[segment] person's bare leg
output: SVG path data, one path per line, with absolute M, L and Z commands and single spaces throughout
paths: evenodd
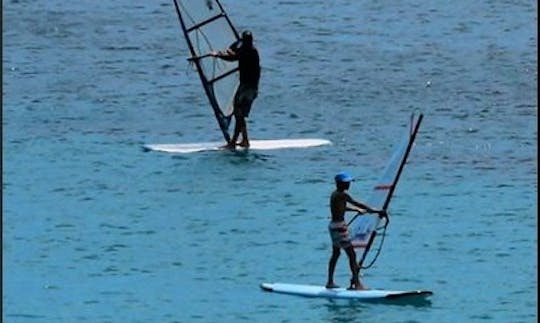
M 327 281 L 326 288 L 337 288 L 338 286 L 333 282 L 334 273 L 337 262 L 340 255 L 340 248 L 338 247 L 333 246 L 331 258 L 330 257 L 328 268 L 328 279 Z
M 244 119 L 243 118 L 235 116 L 235 127 L 233 135 L 229 142 L 225 145 L 220 148 L 231 149 L 236 149 L 236 142 L 238 139 L 240 132 L 240 119 Z
M 239 131 L 242 133 L 242 140 L 239 144 L 239 146 L 246 147 L 246 148 L 250 146 L 247 132 L 247 124 L 244 117 L 239 117 L 240 129 Z
M 360 282 L 359 277 L 359 271 L 360 269 L 356 261 L 356 254 L 352 246 L 351 246 L 346 249 L 346 251 L 349 259 L 349 263 L 352 275 L 351 284 L 352 285 L 348 288 L 351 289 L 357 290 L 361 290 L 368 289 Z

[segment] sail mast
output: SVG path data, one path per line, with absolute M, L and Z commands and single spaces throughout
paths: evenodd
M 394 192 L 411 150 L 424 115 L 420 114 L 415 122 L 414 113 L 411 116 L 411 127 L 405 145 L 399 147 L 390 160 L 389 164 L 386 169 L 381 180 L 374 188 L 374 195 L 380 194 L 384 191 L 387 191 L 386 195 L 383 200 L 376 201 L 376 205 L 368 203 L 371 207 L 378 208 L 386 211 L 393 196 Z M 359 267 L 361 268 L 368 254 L 377 235 L 378 226 L 380 222 L 378 215 L 361 216 L 357 221 L 356 225 L 353 229 L 357 232 L 352 232 L 353 238 L 353 245 L 355 245 L 355 239 L 361 242 L 356 242 L 357 246 L 365 247 L 359 262 Z M 385 221 L 384 230 L 388 224 L 388 220 Z M 385 178 L 390 175 L 394 176 L 391 179 Z M 378 254 L 368 267 L 372 265 Z M 400 164 L 395 164 L 398 160 Z M 354 218 L 351 223 L 356 220 Z M 359 223 L 363 221 L 366 223 Z
M 390 202 L 398 182 L 407 160 L 411 150 L 417 134 L 420 125 L 423 118 L 423 114 L 420 114 L 414 126 L 414 115 L 411 115 L 411 129 L 412 131 L 409 136 L 409 142 L 405 151 L 405 153 L 401 162 L 394 180 L 391 186 L 388 194 L 382 209 L 386 211 Z
M 234 94 L 238 85 L 238 68 L 237 63 L 225 62 L 218 62 L 217 58 L 209 56 L 209 52 L 220 50 L 239 40 L 239 35 L 220 2 L 216 0 L 196 1 L 186 1 L 174 0 L 175 8 L 191 57 L 187 59 L 194 64 L 198 73 L 206 95 L 213 110 L 214 114 L 224 138 L 227 142 L 231 139 L 228 130 L 232 114 L 232 107 Z

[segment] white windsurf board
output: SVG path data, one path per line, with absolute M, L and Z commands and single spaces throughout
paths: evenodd
M 345 299 L 356 299 L 368 301 L 371 300 L 383 300 L 414 299 L 423 300 L 433 294 L 431 291 L 423 290 L 387 290 L 379 289 L 357 290 L 351 290 L 344 288 L 337 288 L 329 289 L 324 286 L 281 283 L 262 283 L 260 286 L 264 291 L 308 297 L 332 298 Z
M 250 140 L 250 148 L 245 148 L 238 145 L 235 150 L 270 150 L 279 149 L 302 148 L 314 147 L 332 144 L 329 140 L 324 139 L 307 138 L 303 139 L 287 139 L 265 140 Z M 221 150 L 228 150 L 223 148 L 224 142 L 203 142 L 201 143 L 166 144 L 147 144 L 142 147 L 146 150 L 157 151 L 171 153 L 190 153 L 206 151 Z

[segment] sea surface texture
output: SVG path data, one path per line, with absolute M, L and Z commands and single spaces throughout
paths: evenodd
M 194 68 L 186 60 L 188 53 L 172 1 L 113 1 L 3 0 L 2 160 L 3 204 L 3 322 L 532 322 L 537 322 L 537 190 L 537 169 L 537 2 L 528 0 L 386 1 L 260 1 L 222 1 L 238 30 L 251 29 L 261 56 L 262 80 L 248 123 L 251 139 L 320 138 L 331 140 L 333 145 L 316 148 L 242 152 L 216 151 L 179 155 L 142 151 L 143 144 L 218 141 L 223 139 Z M 379 258 L 371 268 L 362 272 L 362 281 L 371 288 L 432 290 L 431 303 L 399 305 L 290 296 L 263 292 L 258 285 L 263 282 L 325 284 L 331 246 L 327 228 L 334 174 L 345 169 L 357 178 L 349 191 L 354 198 L 365 199 L 407 128 L 411 112 L 424 112 L 423 123 L 389 210 L 391 220 Z M 336 270 L 336 283 L 347 287 L 350 274 L 344 252 Z

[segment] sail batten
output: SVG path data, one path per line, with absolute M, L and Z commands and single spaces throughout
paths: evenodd
M 208 80 L 211 83 L 213 83 L 222 79 L 229 76 L 230 75 L 234 73 L 236 73 L 240 70 L 237 68 L 232 70 L 231 70 L 223 74 L 218 76 L 215 78 Z
M 224 15 L 220 13 L 220 14 L 217 15 L 209 18 L 206 20 L 194 25 L 186 30 L 188 33 L 200 28 L 207 24 L 212 22 L 218 19 L 223 17 Z
M 233 103 L 234 95 L 239 84 L 239 75 L 238 63 L 221 60 L 208 54 L 229 47 L 239 41 L 239 35 L 224 9 L 219 0 L 191 1 L 173 0 L 184 38 L 190 53 L 188 60 L 194 64 L 215 117 L 226 141 L 230 140 L 229 130 L 228 130 L 233 111 Z
M 407 134 L 397 146 L 376 185 L 374 185 L 372 192 L 366 202 L 371 208 L 387 210 L 408 157 L 419 129 L 423 116 L 422 114 L 416 116 L 412 113 L 411 118 L 411 124 Z M 352 219 L 349 224 L 349 230 L 352 244 L 355 248 L 359 248 L 363 249 L 359 264 L 361 268 L 373 244 L 378 235 L 378 230 L 385 229 L 388 224 L 387 220 L 384 221 L 384 225 L 381 226 L 382 219 L 377 214 L 365 214 L 367 215 L 357 216 Z M 380 248 L 369 266 L 374 262 L 380 250 Z M 380 234 L 383 238 L 385 234 Z

